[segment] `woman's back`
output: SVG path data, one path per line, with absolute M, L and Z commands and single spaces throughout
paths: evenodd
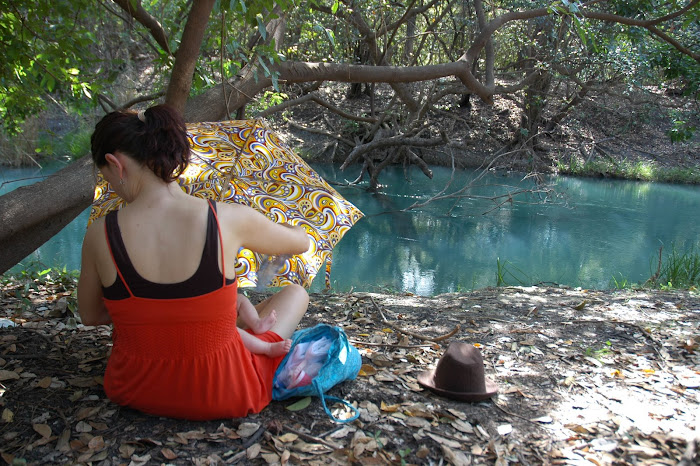
M 205 219 L 205 240 L 199 253 L 197 276 L 217 277 L 215 283 L 183 281 L 171 293 L 182 297 L 174 298 L 167 295 L 172 288 L 164 284 L 150 283 L 134 269 L 131 251 L 125 250 L 117 220 L 123 212 L 113 213 L 107 217 L 105 230 L 118 274 L 117 281 L 123 281 L 127 296 L 104 300 L 114 325 L 114 345 L 105 376 L 105 393 L 114 401 L 152 414 L 193 419 L 206 419 L 243 416 L 260 410 L 270 402 L 272 377 L 281 358 L 267 358 L 251 354 L 245 347 L 236 327 L 236 306 L 237 288 L 235 280 L 227 284 L 218 270 L 219 238 L 214 206 L 210 205 L 209 217 Z M 109 296 L 122 288 L 117 285 L 105 289 L 105 296 Z M 279 340 L 276 334 L 263 336 L 270 341 Z M 194 290 L 203 287 L 213 291 L 203 292 Z M 146 230 L 131 233 L 145 234 Z
M 204 200 L 183 194 L 183 196 L 153 205 L 142 206 L 136 204 L 128 206 L 121 211 L 119 217 L 119 226 L 125 247 L 137 272 L 147 280 L 157 283 L 178 283 L 184 281 L 194 274 L 199 264 L 205 241 L 208 206 Z

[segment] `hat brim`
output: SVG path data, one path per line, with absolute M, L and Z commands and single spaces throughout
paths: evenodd
M 476 402 L 485 400 L 490 398 L 496 394 L 498 390 L 498 385 L 491 380 L 485 377 L 485 392 L 456 392 L 443 389 L 435 386 L 434 379 L 435 370 L 429 370 L 423 372 L 418 375 L 417 380 L 420 385 L 441 396 L 452 399 L 461 401 Z

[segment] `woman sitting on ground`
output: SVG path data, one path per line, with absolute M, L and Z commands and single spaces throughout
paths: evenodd
M 183 119 L 168 105 L 158 105 L 143 112 L 119 111 L 108 114 L 97 124 L 91 140 L 93 161 L 118 195 L 128 203 L 124 208 L 94 221 L 85 234 L 78 292 L 79 315 L 85 325 L 114 324 L 113 347 L 104 378 L 104 391 L 113 402 L 156 415 L 202 420 L 245 416 L 260 411 L 271 401 L 274 372 L 284 356 L 284 348 L 273 357 L 248 351 L 237 328 L 237 291 L 235 264 L 241 246 L 267 255 L 298 254 L 309 249 L 309 239 L 303 228 L 274 223 L 255 210 L 241 205 L 213 202 L 187 195 L 175 180 L 188 164 L 190 148 Z M 308 307 L 308 295 L 302 287 L 291 284 L 256 306 L 260 318 L 272 326 L 255 337 L 271 345 L 285 346 Z

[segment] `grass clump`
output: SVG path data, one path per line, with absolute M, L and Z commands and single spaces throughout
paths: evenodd
M 653 288 L 666 290 L 679 289 L 696 290 L 700 289 L 700 252 L 695 245 L 684 251 L 679 250 L 673 245 L 670 252 L 664 256 L 662 246 L 659 250 L 657 268 L 655 273 L 643 284 L 629 282 L 627 278 L 620 273 L 612 277 L 611 282 L 611 287 L 617 289 L 644 288 Z
M 700 252 L 693 246 L 686 251 L 680 251 L 673 245 L 670 252 L 664 260 L 662 256 L 663 247 L 660 248 L 658 265 L 656 273 L 647 281 L 646 285 L 653 287 L 665 289 L 696 289 L 700 287 Z
M 532 278 L 524 272 L 507 261 L 502 261 L 497 257 L 496 286 L 500 287 L 505 286 L 511 286 L 514 282 L 521 286 L 527 286 L 532 282 Z

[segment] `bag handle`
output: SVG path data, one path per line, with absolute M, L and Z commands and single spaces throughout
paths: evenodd
M 315 378 L 312 382 L 313 385 L 316 390 L 318 395 L 321 400 L 324 409 L 326 413 L 330 418 L 336 422 L 341 423 L 347 423 L 351 422 L 355 420 L 359 417 L 360 413 L 358 409 L 354 407 L 351 403 L 346 400 L 333 396 L 325 395 L 319 384 L 319 380 Z M 338 402 L 342 403 L 348 407 L 352 410 L 354 414 L 351 418 L 345 419 L 340 419 L 335 417 L 331 412 L 326 403 L 326 399 L 334 402 Z

